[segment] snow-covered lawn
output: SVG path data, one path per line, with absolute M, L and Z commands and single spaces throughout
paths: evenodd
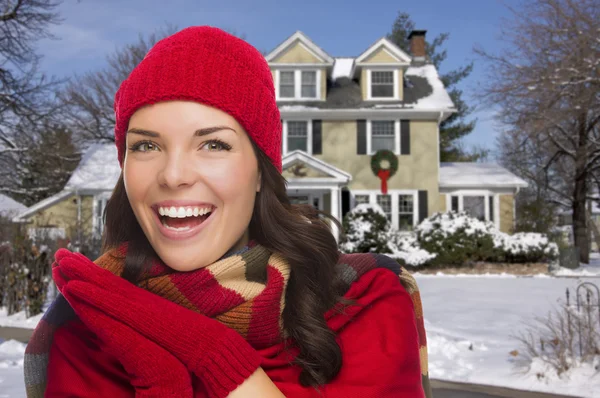
M 539 382 L 535 376 L 535 371 L 525 374 L 516 373 L 513 363 L 514 358 L 508 353 L 516 349 L 523 350 L 511 336 L 524 329 L 526 323 L 536 316 L 543 316 L 556 305 L 558 300 L 564 301 L 566 288 L 570 289 L 572 298 L 579 281 L 573 278 L 490 276 L 486 277 L 468 276 L 424 276 L 417 276 L 417 281 L 421 290 L 428 341 L 431 378 L 495 385 L 527 390 L 551 392 L 586 397 L 600 396 L 600 372 L 590 367 L 582 368 L 572 373 L 569 379 L 561 380 L 555 377 L 548 382 Z M 593 278 L 591 282 L 600 283 L 600 279 Z
M 543 316 L 557 304 L 557 300 L 564 300 L 566 287 L 570 289 L 573 297 L 573 290 L 580 281 L 576 278 L 555 278 L 544 275 L 533 277 L 516 277 L 507 275 L 463 276 L 416 275 L 422 294 L 429 349 L 429 365 L 432 378 L 503 386 L 521 389 L 567 394 L 577 396 L 592 397 L 594 391 L 600 391 L 600 372 L 590 367 L 579 369 L 571 374 L 569 379 L 561 380 L 555 377 L 548 382 L 541 382 L 536 379 L 534 371 L 526 375 L 517 373 L 513 366 L 513 358 L 509 353 L 515 349 L 522 350 L 518 342 L 511 337 L 523 329 L 526 323 L 536 316 Z M 0 397 L 25 398 L 22 373 L 23 344 L 11 341 L 0 344 Z M 20 326 L 34 328 L 36 321 L 24 320 L 22 315 L 8 318 L 0 311 L 0 325 Z M 600 284 L 600 278 L 584 279 Z
M 600 276 L 600 253 L 596 252 L 590 254 L 590 264 L 582 264 L 576 269 L 560 268 L 552 274 L 559 276 L 578 276 L 582 277 L 589 276 Z

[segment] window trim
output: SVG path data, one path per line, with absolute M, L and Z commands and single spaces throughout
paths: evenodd
M 371 68 L 367 69 L 367 100 L 372 101 L 399 101 L 399 90 L 398 86 L 399 78 L 399 70 L 396 68 L 391 68 L 381 67 L 379 68 Z M 393 72 L 393 97 L 372 97 L 372 72 Z
M 283 125 L 282 150 L 282 156 L 289 154 L 288 147 L 288 122 L 307 122 L 307 150 L 305 153 L 312 156 L 312 149 L 313 133 L 312 128 L 313 126 L 312 119 L 295 118 L 291 119 L 284 119 L 282 125 Z
M 297 69 L 276 69 L 275 77 L 276 101 L 321 101 L 321 83 L 322 73 L 320 68 L 301 68 Z M 282 72 L 294 72 L 294 89 L 295 93 L 294 97 L 280 97 L 280 83 L 281 79 L 280 74 Z M 316 97 L 302 97 L 302 72 L 314 72 L 316 76 Z
M 374 151 L 372 149 L 372 121 L 394 121 L 394 148 L 393 153 L 396 155 L 400 155 L 401 151 L 400 132 L 401 125 L 400 120 L 396 119 L 393 120 L 389 119 L 382 118 L 380 119 L 368 119 L 366 124 L 367 148 L 367 155 L 374 155 Z
M 458 190 L 460 191 L 446 192 L 446 207 L 447 211 L 452 211 L 452 197 L 454 196 L 458 197 L 458 211 L 464 211 L 464 196 L 475 196 L 484 197 L 485 217 L 485 221 L 492 222 L 499 230 L 500 226 L 500 193 L 487 190 Z M 489 201 L 491 196 L 493 199 L 493 221 L 490 220 L 490 210 Z
M 419 190 L 399 190 L 389 189 L 387 195 L 391 195 L 392 217 L 392 226 L 397 229 L 399 229 L 399 195 L 413 195 L 413 227 L 419 224 L 418 215 L 419 201 L 418 194 Z M 356 208 L 355 195 L 364 195 L 369 196 L 369 204 L 377 204 L 377 196 L 382 194 L 380 190 L 350 190 L 351 198 L 351 209 Z M 405 230 L 400 232 L 406 232 Z

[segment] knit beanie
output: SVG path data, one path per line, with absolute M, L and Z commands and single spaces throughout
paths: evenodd
M 114 107 L 116 120 L 115 137 L 119 160 L 122 168 L 125 154 L 125 139 L 130 117 L 142 106 L 170 100 L 182 100 L 193 101 L 217 108 L 234 117 L 246 131 L 253 142 L 268 156 L 275 167 L 281 172 L 281 124 L 280 115 L 276 102 L 272 74 L 266 60 L 259 51 L 245 41 L 214 27 L 200 26 L 187 28 L 158 42 L 122 83 L 115 97 Z

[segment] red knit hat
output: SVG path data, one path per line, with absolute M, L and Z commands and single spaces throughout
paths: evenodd
M 114 107 L 116 120 L 115 137 L 121 167 L 125 156 L 125 138 L 130 118 L 137 110 L 145 105 L 172 100 L 185 100 L 199 102 L 219 109 L 234 117 L 244 128 L 252 140 L 270 159 L 281 173 L 281 120 L 275 97 L 273 78 L 267 62 L 260 52 L 246 42 L 217 28 L 202 26 L 187 28 L 158 42 L 134 69 L 116 93 Z

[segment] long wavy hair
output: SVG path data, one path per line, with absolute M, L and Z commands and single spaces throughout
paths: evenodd
M 249 228 L 250 237 L 269 250 L 280 254 L 290 263 L 291 271 L 285 297 L 286 305 L 282 315 L 284 328 L 300 352 L 295 361 L 302 369 L 299 382 L 305 386 L 319 387 L 331 381 L 339 372 L 342 365 L 341 350 L 335 339 L 335 334 L 326 324 L 324 314 L 338 302 L 349 303 L 342 299 L 344 285 L 337 275 L 335 266 L 339 255 L 336 241 L 330 229 L 333 222 L 342 230 L 338 221 L 309 205 L 292 205 L 287 195 L 285 178 L 278 172 L 269 159 L 256 145 L 252 143 L 257 157 L 262 183 L 260 191 L 257 195 Z M 128 241 L 128 249 L 122 277 L 136 284 L 150 261 L 157 256 L 139 225 L 130 205 L 121 175 L 104 212 L 105 222 L 102 251 L 106 252 Z

